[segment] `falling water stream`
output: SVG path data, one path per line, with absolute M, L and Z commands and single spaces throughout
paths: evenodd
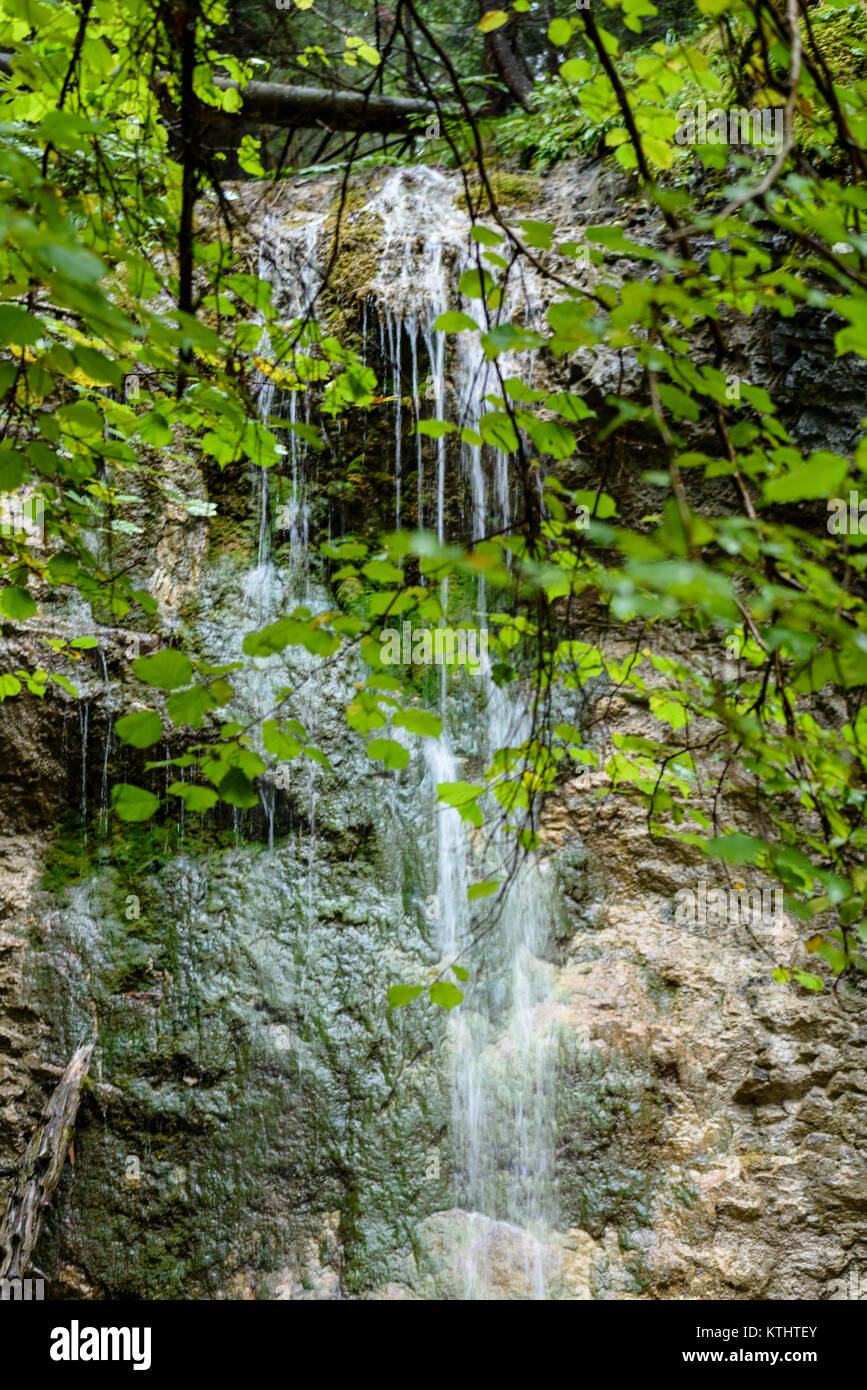
M 256 566 L 248 582 L 248 592 L 253 606 L 262 620 L 273 605 L 275 594 L 275 572 L 271 556 L 273 527 L 290 533 L 290 557 L 292 570 L 299 571 L 305 568 L 309 533 L 309 509 L 304 468 L 307 446 L 294 427 L 297 423 L 298 393 L 288 391 L 286 401 L 287 439 L 291 469 L 291 494 L 272 511 L 269 469 L 252 464 L 254 515 L 257 523 Z M 299 325 L 297 332 L 312 313 L 321 278 L 317 255 L 317 245 L 325 218 L 321 215 L 308 218 L 300 225 L 288 228 L 268 219 L 261 235 L 258 260 L 258 275 L 280 296 L 282 313 L 289 325 L 295 320 Z M 271 420 L 278 407 L 278 393 L 273 376 L 261 374 L 257 404 L 259 415 L 265 421 Z M 274 255 L 278 245 L 283 261 L 291 264 L 295 273 L 291 276 L 282 275 Z M 268 359 L 271 350 L 268 331 L 264 326 L 258 354 Z M 303 393 L 305 408 L 309 413 L 309 394 Z
M 448 1038 L 451 1073 L 452 1198 L 461 1217 L 452 1257 L 457 1296 L 486 1299 L 499 1296 L 504 1266 L 529 1298 L 544 1298 L 557 1282 L 556 1209 L 554 1177 L 554 1036 L 548 1006 L 554 970 L 547 960 L 551 916 L 544 879 L 529 861 L 520 869 L 499 915 L 475 946 L 467 886 L 483 874 L 457 811 L 437 803 L 437 783 L 460 780 L 466 755 L 487 758 L 498 746 L 521 744 L 529 719 L 519 700 L 500 692 L 486 669 L 479 678 L 481 710 L 459 717 L 460 731 L 450 729 L 452 703 L 442 685 L 443 734 L 424 743 L 426 805 L 435 825 L 437 949 L 444 962 L 465 958 L 472 974 L 464 1003 L 449 1016 Z M 462 301 L 457 280 L 473 262 L 468 217 L 456 206 L 454 181 L 437 170 L 419 168 L 392 172 L 365 208 L 382 219 L 383 237 L 376 276 L 364 307 L 364 348 L 367 353 L 373 315 L 377 316 L 385 389 L 395 398 L 393 470 L 396 524 L 401 522 L 403 398 L 409 380 L 414 420 L 429 415 L 477 428 L 486 393 L 498 388 L 476 334 L 459 334 L 448 381 L 446 335 L 435 327 L 439 315 L 458 306 L 481 322 L 478 301 Z M 470 442 L 461 447 L 461 469 L 469 500 L 470 532 L 475 539 L 512 518 L 508 456 Z M 306 267 L 285 300 L 290 312 L 300 312 L 297 284 L 310 288 L 316 238 L 295 228 L 285 235 L 280 260 Z M 440 539 L 447 539 L 447 454 L 445 437 L 435 440 L 435 526 Z M 509 854 L 509 846 L 496 837 L 486 848 L 487 862 L 496 864 Z M 510 311 L 518 305 L 532 318 L 524 284 L 510 287 Z M 421 519 L 424 460 L 421 435 L 415 447 Z M 520 369 L 527 380 L 533 360 L 504 360 L 505 375 Z M 263 414 L 273 408 L 273 387 L 263 387 Z M 476 618 L 485 623 L 485 594 L 480 585 Z M 274 251 L 264 247 L 263 262 L 274 264 Z M 293 491 L 298 487 L 293 455 Z

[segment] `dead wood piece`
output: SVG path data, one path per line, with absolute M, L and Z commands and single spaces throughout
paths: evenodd
M 52 1095 L 41 1120 L 34 1131 L 18 1171 L 18 1179 L 9 1200 L 0 1228 L 0 1279 L 23 1278 L 41 1231 L 45 1214 L 60 1178 L 66 1156 L 70 1148 L 79 1106 L 81 1087 L 88 1073 L 95 1045 L 92 1041 L 77 1050 Z

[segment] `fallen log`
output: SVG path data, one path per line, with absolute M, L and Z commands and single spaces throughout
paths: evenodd
M 277 126 L 317 127 L 334 130 L 395 134 L 410 131 L 412 118 L 431 120 L 437 115 L 433 103 L 413 98 L 398 97 L 253 81 L 242 88 L 228 79 L 214 78 L 214 86 L 223 91 L 234 88 L 240 91 L 243 105 L 233 118 L 253 123 Z M 234 115 L 203 105 L 200 115 L 207 121 L 232 120 Z
M 32 1136 L 21 1164 L 17 1170 L 18 1177 L 0 1227 L 0 1279 L 23 1279 L 41 1231 L 45 1214 L 58 1183 L 73 1135 L 79 1104 L 81 1087 L 88 1073 L 95 1045 L 92 1041 L 77 1050 L 52 1095 L 42 1118 Z
M 239 110 L 228 113 L 200 102 L 198 110 L 199 119 L 206 124 L 237 121 L 286 127 L 291 126 L 390 134 L 409 132 L 413 119 L 431 121 L 436 115 L 436 107 L 430 102 L 418 99 L 258 81 L 252 81 L 241 87 L 233 80 L 217 77 L 213 83 L 220 91 L 235 90 L 240 91 L 242 104 Z M 0 52 L 0 72 L 11 76 L 13 55 Z M 158 87 L 161 97 L 169 99 L 165 79 L 160 77 Z

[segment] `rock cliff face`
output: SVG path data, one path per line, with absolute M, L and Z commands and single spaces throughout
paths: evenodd
M 771 982 L 772 961 L 800 950 L 795 926 L 688 926 L 675 919 L 675 896 L 706 872 L 683 849 L 651 836 L 635 807 L 578 782 L 564 783 L 545 809 L 540 871 L 549 928 L 532 967 L 542 980 L 526 1012 L 549 1072 L 550 1218 L 534 1232 L 462 1204 L 463 1167 L 451 1063 L 461 1043 L 440 1010 L 387 1010 L 386 986 L 436 962 L 442 846 L 432 812 L 434 771 L 416 751 L 401 783 L 373 769 L 339 715 L 357 673 L 350 660 L 308 686 L 303 719 L 328 753 L 332 770 L 294 768 L 289 785 L 264 784 L 261 809 L 222 823 L 193 818 L 153 830 L 110 824 L 106 791 L 129 764 L 108 731 L 130 683 L 134 637 L 49 608 L 4 642 L 9 667 L 33 664 L 45 632 L 95 630 L 101 657 L 83 656 L 78 701 L 60 692 L 0 705 L 4 821 L 0 852 L 0 1167 L 14 1163 L 60 1069 L 77 1044 L 98 1028 L 100 1045 L 69 1165 L 35 1259 L 56 1297 L 449 1298 L 466 1294 L 466 1265 L 484 1248 L 488 1297 L 533 1298 L 541 1269 L 552 1298 L 740 1298 L 867 1297 L 867 1014 L 861 1000 L 797 995 Z M 131 559 L 160 602 L 159 631 L 223 661 L 239 654 L 241 635 L 289 598 L 323 606 L 327 598 L 299 562 L 299 544 L 328 492 L 336 531 L 367 501 L 338 492 L 293 456 L 297 477 L 273 564 L 256 566 L 249 477 L 187 475 L 178 481 L 217 503 L 211 521 L 163 511 L 131 545 Z M 768 337 L 761 322 L 738 328 L 745 380 L 774 387 L 803 442 L 844 449 L 853 439 L 864 390 L 832 357 L 833 326 L 809 310 Z M 377 289 L 392 253 L 407 256 L 378 175 L 354 189 L 328 308 L 387 374 L 396 321 Z M 543 185 L 526 180 L 520 212 L 578 225 L 617 213 L 630 223 L 629 185 L 600 166 L 558 169 Z M 298 212 L 246 185 L 240 192 L 253 261 L 263 245 L 283 294 L 298 253 Z M 557 366 L 575 388 L 601 399 L 629 363 L 589 357 Z M 514 1079 L 530 1044 L 505 1029 L 484 1044 L 485 1076 Z M 480 755 L 478 700 L 455 700 L 454 759 L 469 770 Z M 444 183 L 450 233 L 439 246 L 442 284 L 452 283 L 462 230 L 458 191 Z M 325 234 L 333 223 L 334 186 L 325 182 L 303 190 L 305 220 Z M 420 344 L 415 395 L 431 367 L 429 301 L 413 300 L 406 308 Z M 253 709 L 272 679 L 263 663 L 237 691 L 240 707 Z M 624 459 L 616 485 L 627 506 L 643 506 L 637 468 Z M 636 716 L 602 688 L 608 729 L 630 726 Z M 380 449 L 401 423 L 388 413 L 376 425 Z M 458 388 L 461 364 L 445 363 L 444 397 Z M 315 255 L 316 235 L 303 234 L 304 266 Z
M 862 1007 L 837 1001 L 796 998 L 770 981 L 770 966 L 742 926 L 684 928 L 673 921 L 674 895 L 699 880 L 702 870 L 645 833 L 634 812 L 611 801 L 589 806 L 580 791 L 551 813 L 550 834 L 563 843 L 578 835 L 606 883 L 597 926 L 579 928 L 567 943 L 557 989 L 571 1027 L 589 1042 L 588 1053 L 616 1099 L 563 1130 L 559 1157 L 565 1212 L 598 1240 L 616 1233 L 623 1265 L 645 1293 L 657 1297 L 777 1299 L 851 1297 L 864 1265 L 866 1031 Z M 784 921 L 762 943 L 785 957 L 799 937 Z

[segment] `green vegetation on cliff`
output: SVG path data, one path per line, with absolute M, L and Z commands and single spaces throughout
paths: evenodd
M 10 628 L 64 613 L 68 597 L 102 621 L 159 632 L 158 600 L 143 585 L 143 496 L 207 524 L 214 502 L 178 492 L 172 466 L 193 457 L 212 491 L 224 469 L 275 473 L 277 505 L 290 512 L 287 456 L 295 445 L 329 456 L 308 503 L 301 542 L 331 605 L 295 604 L 244 638 L 242 653 L 219 663 L 184 647 L 183 634 L 132 659 L 136 695 L 114 724 L 131 769 L 110 791 L 113 814 L 128 826 L 187 813 L 239 814 L 259 807 L 262 779 L 279 764 L 329 761 L 306 721 L 290 661 L 266 716 L 237 710 L 235 673 L 296 655 L 323 668 L 352 651 L 364 668 L 340 716 L 395 783 L 410 760 L 408 741 L 439 737 L 435 692 L 383 668 L 381 629 L 466 621 L 485 580 L 493 684 L 520 688 L 532 714 L 530 735 L 493 751 L 473 780 L 442 782 L 439 796 L 475 828 L 498 827 L 513 838 L 514 854 L 499 873 L 469 886 L 471 899 L 501 909 L 522 856 L 535 852 L 545 797 L 583 767 L 644 807 L 652 832 L 783 886 L 788 909 L 803 921 L 806 955 L 770 961 L 779 983 L 814 991 L 838 977 L 857 989 L 867 925 L 865 849 L 867 636 L 859 491 L 866 458 L 856 419 L 833 440 L 803 444 L 792 400 L 775 399 L 774 370 L 751 382 L 740 345 L 757 322 L 768 343 L 799 315 L 824 314 L 844 370 L 858 375 L 867 352 L 865 286 L 865 22 L 862 8 L 751 0 L 700 0 L 697 13 L 628 0 L 597 10 L 526 3 L 467 17 L 403 0 L 371 25 L 361 6 L 337 18 L 301 3 L 288 15 L 273 65 L 388 101 L 404 94 L 432 104 L 391 137 L 349 129 L 274 159 L 276 132 L 240 128 L 241 92 L 266 66 L 250 45 L 251 8 L 208 3 L 76 6 L 3 0 L 3 224 L 0 488 L 19 524 L 5 526 L 0 611 Z M 421 155 L 463 175 L 456 205 L 473 224 L 456 300 L 431 329 L 450 340 L 472 333 L 497 382 L 472 423 L 441 414 L 447 388 L 381 380 L 365 359 L 370 288 L 378 271 L 369 247 L 371 212 L 347 178 L 356 160 L 380 191 L 385 170 Z M 284 174 L 327 168 L 341 180 L 324 225 L 333 248 L 313 315 L 288 320 L 236 227 L 228 169 L 294 193 Z M 604 152 L 612 199 L 564 240 L 544 209 L 544 172 L 555 160 Z M 471 525 L 457 484 L 431 481 L 461 455 L 503 461 L 515 504 L 506 524 Z M 74 659 L 91 638 L 44 637 L 44 659 L 0 673 L 3 699 L 38 700 L 54 689 L 76 698 Z M 648 718 L 643 731 L 597 736 L 594 712 L 580 728 L 557 713 L 572 691 L 606 699 L 615 690 Z M 414 460 L 397 530 L 396 479 L 378 442 L 383 409 L 399 410 Z M 510 308 L 515 280 L 532 272 L 545 302 L 535 323 Z M 249 541 L 238 517 L 214 522 L 211 543 L 241 553 Z M 462 967 L 425 990 L 448 1009 L 461 1000 Z M 520 366 L 528 353 L 544 360 L 552 386 L 536 389 Z M 618 480 L 637 473 L 643 505 L 633 508 Z M 708 661 L 683 655 L 684 637 L 704 643 Z M 587 361 L 619 363 L 591 383 Z M 413 980 L 391 997 L 401 1005 L 421 989 Z

